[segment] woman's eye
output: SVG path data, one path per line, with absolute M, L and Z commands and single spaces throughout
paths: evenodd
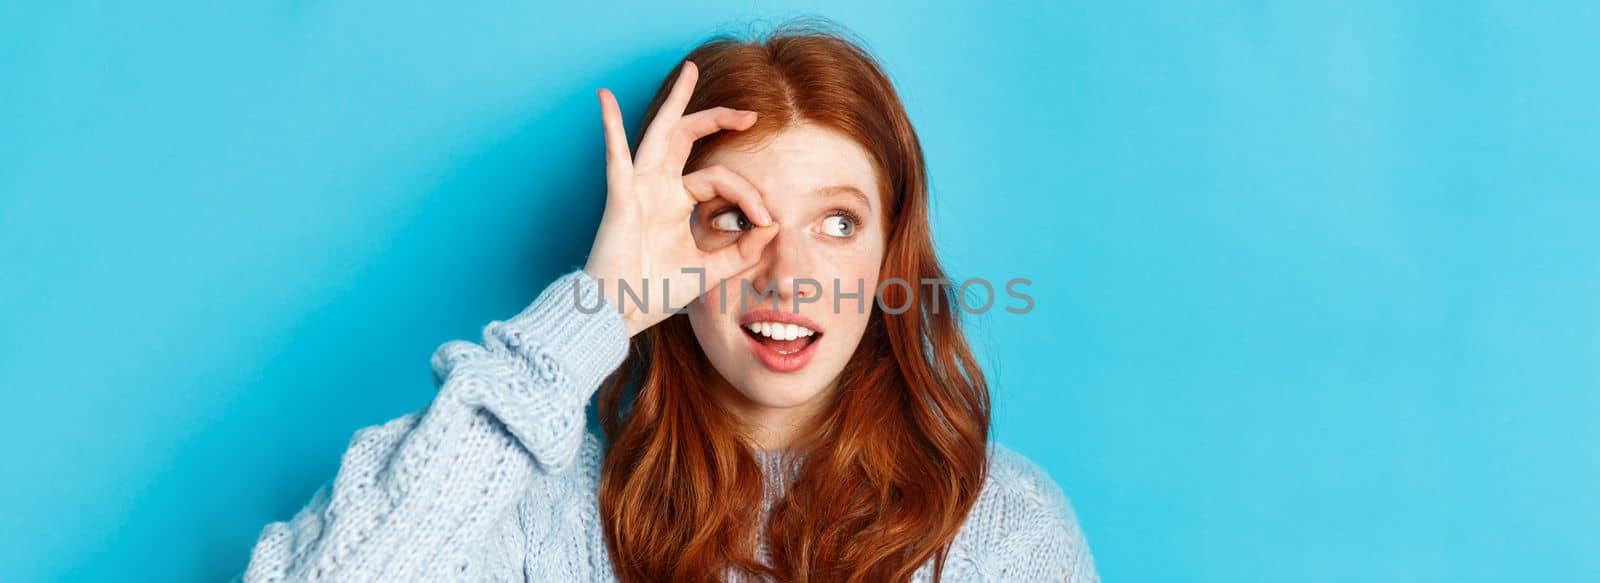
M 712 228 L 720 231 L 733 232 L 738 232 L 750 229 L 754 225 L 746 219 L 742 212 L 735 209 L 729 209 L 713 215 L 710 221 Z
M 842 215 L 834 215 L 826 218 L 823 225 L 825 234 L 835 237 L 848 237 L 854 234 L 856 227 L 855 220 L 848 216 Z

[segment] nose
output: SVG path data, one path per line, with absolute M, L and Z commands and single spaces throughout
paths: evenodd
M 805 300 L 815 300 L 821 286 L 814 268 L 815 263 L 814 250 L 806 245 L 805 234 L 783 230 L 764 248 L 761 262 L 753 273 L 751 283 L 759 294 L 775 293 L 780 301 L 792 302 L 796 297 Z

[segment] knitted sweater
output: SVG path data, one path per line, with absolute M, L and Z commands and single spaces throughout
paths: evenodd
M 244 581 L 615 581 L 598 511 L 597 494 L 603 450 L 599 439 L 586 428 L 585 409 L 593 393 L 627 354 L 627 334 L 621 319 L 610 306 L 588 315 L 580 307 L 603 303 L 593 279 L 580 269 L 557 280 L 517 316 L 485 326 L 482 344 L 458 340 L 440 345 L 431 361 L 438 393 L 430 404 L 419 411 L 355 432 L 338 470 L 290 520 L 266 524 L 254 546 Z M 1088 547 L 1065 495 L 1046 473 L 1018 453 L 990 442 L 990 471 L 977 502 L 950 547 L 944 581 L 1098 581 Z M 782 452 L 756 452 L 768 482 L 759 502 L 769 510 L 794 476 L 780 471 Z M 914 581 L 932 581 L 932 560 L 918 569 Z M 760 541 L 760 559 L 766 561 L 766 541 Z

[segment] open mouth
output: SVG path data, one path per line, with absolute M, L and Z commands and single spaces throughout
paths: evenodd
M 753 355 L 766 367 L 774 372 L 787 373 L 798 371 L 809 362 L 823 336 L 814 322 L 797 314 L 760 310 L 744 316 L 739 322 Z
M 745 334 L 761 345 L 780 355 L 786 356 L 798 353 L 820 339 L 821 334 L 806 327 L 795 324 L 787 324 L 779 322 L 754 322 L 742 326 Z

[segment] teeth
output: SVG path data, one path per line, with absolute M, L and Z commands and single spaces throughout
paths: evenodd
M 778 340 L 792 340 L 804 337 L 814 336 L 815 332 L 805 327 L 794 324 L 789 324 L 778 322 L 756 322 L 745 325 L 748 329 L 757 334 Z

